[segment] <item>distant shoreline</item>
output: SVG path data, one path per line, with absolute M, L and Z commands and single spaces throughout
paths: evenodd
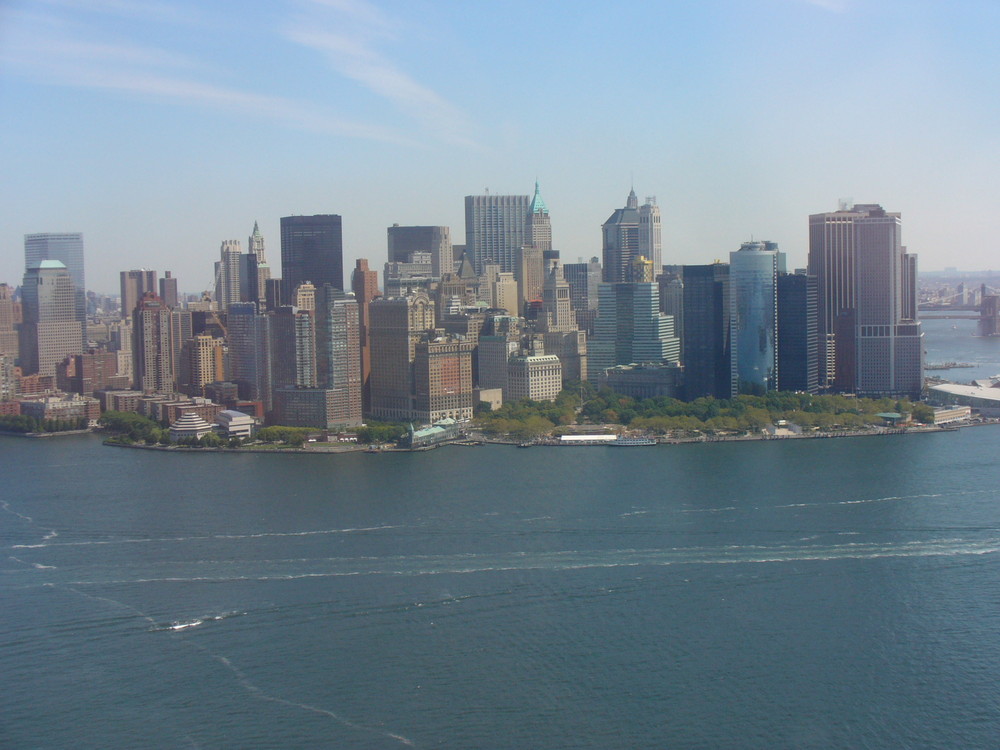
M 380 447 L 352 444 L 340 446 L 326 444 L 315 447 L 270 447 L 252 446 L 235 448 L 150 445 L 140 443 L 126 444 L 104 441 L 105 446 L 150 450 L 173 453 L 210 453 L 284 455 L 329 455 L 363 453 L 373 454 L 392 453 L 419 453 L 450 446 L 463 447 L 497 446 L 543 448 L 610 447 L 605 444 L 563 444 L 550 439 L 535 442 L 485 438 L 467 438 L 416 448 Z M 707 436 L 661 439 L 657 438 L 656 446 L 633 446 L 638 447 L 654 447 L 696 444 L 747 442 L 766 442 L 790 440 L 807 440 L 841 438 L 880 437 L 913 434 L 928 434 L 958 431 L 965 427 L 996 425 L 997 421 L 953 425 L 898 428 L 880 428 L 876 430 L 837 431 L 782 435 Z

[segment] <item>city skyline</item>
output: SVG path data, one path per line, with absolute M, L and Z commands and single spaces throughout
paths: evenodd
M 950 266 L 992 268 L 992 186 L 999 153 L 993 126 L 1000 104 L 988 95 L 1000 56 L 987 34 L 1000 20 L 1000 7 L 980 1 L 944 6 L 853 0 L 771 0 L 734 7 L 720 2 L 635 8 L 643 23 L 566 3 L 483 6 L 457 14 L 455 6 L 330 0 L 247 5 L 238 17 L 187 3 L 159 4 L 128 1 L 89 6 L 20 1 L 0 9 L 2 106 L 18 115 L 0 125 L 6 179 L 0 209 L 0 280 L 18 283 L 24 234 L 82 232 L 86 240 L 88 287 L 113 293 L 119 270 L 144 267 L 172 271 L 185 292 L 206 287 L 221 241 L 245 238 L 257 220 L 272 258 L 278 257 L 280 216 L 332 213 L 343 216 L 345 266 L 364 256 L 378 269 L 386 256 L 385 231 L 391 224 L 449 226 L 454 238 L 464 235 L 463 196 L 481 193 L 528 195 L 536 178 L 551 212 L 553 244 L 567 263 L 600 255 L 600 225 L 633 186 L 640 198 L 655 195 L 662 214 L 663 263 L 708 263 L 755 237 L 770 237 L 788 253 L 789 268 L 806 265 L 808 215 L 848 202 L 880 201 L 900 211 L 907 226 L 903 241 L 927 271 Z

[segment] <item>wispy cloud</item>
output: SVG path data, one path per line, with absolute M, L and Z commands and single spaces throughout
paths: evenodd
M 375 94 L 389 101 L 401 112 L 417 121 L 426 132 L 449 143 L 470 147 L 475 145 L 467 115 L 458 107 L 429 87 L 419 82 L 379 50 L 378 45 L 396 40 L 395 23 L 377 7 L 361 0 L 309 0 L 305 6 L 306 12 L 286 29 L 285 35 L 290 41 L 323 54 L 336 72 L 360 84 Z
M 0 61 L 7 73 L 48 84 L 115 92 L 183 105 L 207 107 L 224 111 L 248 114 L 278 122 L 286 126 L 307 131 L 396 143 L 413 143 L 397 129 L 341 117 L 313 104 L 213 83 L 202 64 L 190 56 L 159 48 L 103 39 L 98 31 L 77 22 L 68 22 L 64 16 L 41 13 L 20 13 L 17 18 L 18 33 L 11 35 L 0 48 Z M 104 0 L 97 5 L 109 7 L 115 12 L 146 4 L 112 0 Z M 58 5 L 61 0 L 46 0 L 51 5 Z

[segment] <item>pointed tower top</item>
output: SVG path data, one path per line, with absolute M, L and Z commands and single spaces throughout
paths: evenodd
M 631 189 L 627 201 L 626 208 L 634 209 L 638 209 L 638 202 L 636 194 L 634 190 L 635 189 Z
M 255 219 L 254 228 L 253 226 L 252 236 L 258 236 L 260 235 L 260 231 L 258 225 L 258 223 Z
M 539 184 L 536 178 L 534 195 L 530 205 L 530 212 L 533 214 L 548 214 L 549 212 L 545 203 L 540 194 Z

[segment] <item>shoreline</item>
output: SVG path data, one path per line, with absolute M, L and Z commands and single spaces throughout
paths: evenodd
M 370 454 L 395 453 L 420 453 L 450 446 L 465 447 L 500 446 L 533 448 L 600 447 L 655 447 L 697 444 L 741 442 L 768 442 L 788 440 L 806 440 L 895 436 L 911 434 L 932 434 L 946 432 L 955 432 L 967 427 L 995 425 L 996 421 L 902 428 L 878 428 L 874 430 L 823 432 L 812 432 L 807 434 L 699 436 L 695 437 L 669 438 L 654 436 L 656 443 L 651 446 L 609 446 L 605 444 L 571 444 L 561 443 L 550 438 L 537 441 L 521 441 L 485 438 L 469 438 L 413 448 L 385 447 L 374 447 L 354 444 L 341 446 L 325 445 L 321 447 L 242 447 L 238 448 L 149 445 L 138 443 L 127 444 L 102 441 L 104 446 L 178 453 L 192 453 L 328 455 L 362 453 Z

